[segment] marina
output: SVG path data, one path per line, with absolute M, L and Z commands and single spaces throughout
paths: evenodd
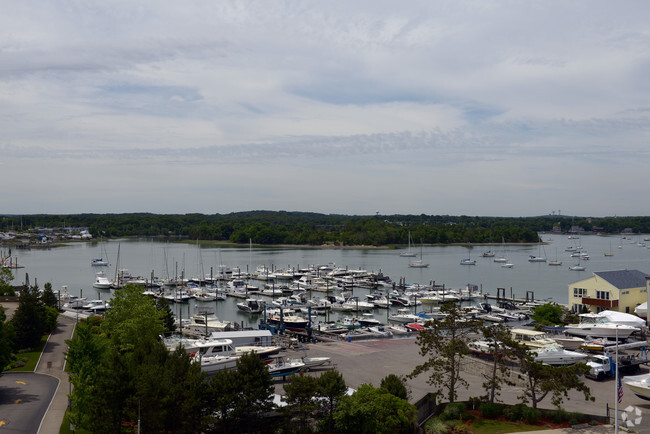
M 314 323 L 326 323 L 365 309 L 383 323 L 389 323 L 389 317 L 398 313 L 397 309 L 407 307 L 414 314 L 430 309 L 431 304 L 445 297 L 449 299 L 470 288 L 484 298 L 502 297 L 520 300 L 552 301 L 566 305 L 569 283 L 591 276 L 592 272 L 621 269 L 637 269 L 644 272 L 650 271 L 650 251 L 630 237 L 589 235 L 573 240 L 562 234 L 541 234 L 544 245 L 472 246 L 468 255 L 468 246 L 421 246 L 421 256 L 429 268 L 409 268 L 410 259 L 399 255 L 407 249 L 348 248 L 344 249 L 321 248 L 221 247 L 198 247 L 190 243 L 173 243 L 149 239 L 80 242 L 51 249 L 22 250 L 13 259 L 26 267 L 14 271 L 15 285 L 24 282 L 28 273 L 31 282 L 50 282 L 55 290 L 65 287 L 71 295 L 92 299 L 109 300 L 113 290 L 105 288 L 105 279 L 98 283 L 98 276 L 114 282 L 119 275 L 137 283 L 166 281 L 171 285 L 166 294 L 177 316 L 187 319 L 204 310 L 220 319 L 246 327 L 256 327 L 263 315 L 263 309 L 252 314 L 236 307 L 251 298 L 280 307 L 293 292 L 296 286 L 305 290 L 306 299 L 311 300 Z M 530 256 L 545 257 L 548 251 L 558 252 L 558 259 L 569 260 L 573 250 L 565 252 L 579 240 L 581 252 L 590 254 L 583 271 L 573 271 L 567 266 L 552 266 L 545 262 L 529 262 Z M 367 296 L 378 291 L 386 295 L 395 287 L 403 294 L 420 293 L 415 306 L 399 305 L 379 297 L 374 301 Z M 507 249 L 508 263 L 516 264 L 513 268 L 503 268 L 497 258 L 487 253 Z M 192 286 L 214 290 L 201 297 L 191 297 Z M 328 296 L 354 298 L 349 302 L 342 298 L 333 304 L 334 309 L 326 310 Z M 93 258 L 108 258 L 110 265 L 99 267 L 90 265 Z M 425 287 L 436 287 L 438 294 L 421 295 Z M 476 264 L 469 267 L 459 263 L 469 255 Z M 332 272 L 339 273 L 338 280 L 324 279 Z M 371 275 L 376 285 L 360 284 Z M 178 283 L 196 281 L 187 288 L 178 288 Z M 311 278 L 299 277 L 311 270 Z M 155 287 L 146 290 L 160 292 L 163 288 Z M 612 251 L 611 244 L 621 246 Z

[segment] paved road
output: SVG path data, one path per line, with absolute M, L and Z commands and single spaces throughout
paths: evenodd
M 68 380 L 68 374 L 64 371 L 65 363 L 66 340 L 71 338 L 75 323 L 74 319 L 60 314 L 57 327 L 50 336 L 34 373 L 5 373 L 0 379 L 0 434 L 4 432 L 54 434 L 58 433 L 68 404 L 68 395 L 70 386 Z M 3 303 L 9 317 L 17 304 Z
M 0 379 L 0 416 L 0 433 L 36 433 L 59 384 L 58 379 L 52 376 L 36 374 L 32 372 L 19 372 L 17 373 L 5 373 Z

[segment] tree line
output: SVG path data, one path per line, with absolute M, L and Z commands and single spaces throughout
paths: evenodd
M 201 240 L 210 240 L 242 244 L 251 242 L 264 245 L 366 245 L 373 246 L 406 244 L 410 233 L 414 243 L 437 244 L 476 243 L 529 243 L 538 241 L 538 232 L 552 231 L 555 227 L 566 233 L 576 226 L 590 231 L 595 227 L 605 233 L 619 233 L 626 229 L 633 233 L 650 233 L 650 217 L 610 217 L 598 218 L 549 216 L 509 218 L 505 217 L 486 217 L 431 215 L 353 216 L 296 212 L 251 211 L 226 214 L 157 214 L 143 213 L 121 214 L 100 214 L 3 216 L 0 220 L 0 231 L 23 229 L 85 227 L 96 238 L 140 236 L 179 237 Z

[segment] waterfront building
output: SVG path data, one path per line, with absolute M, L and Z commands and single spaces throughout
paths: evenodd
M 568 291 L 569 310 L 579 313 L 585 308 L 594 313 L 598 313 L 604 310 L 609 310 L 627 313 L 634 313 L 634 308 L 647 300 L 647 293 L 646 278 L 650 278 L 648 274 L 635 270 L 616 270 L 595 272 L 592 277 L 569 284 Z

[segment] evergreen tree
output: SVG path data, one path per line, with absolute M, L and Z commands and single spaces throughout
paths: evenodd
M 41 295 L 41 301 L 45 306 L 58 309 L 59 305 L 59 301 L 53 291 L 52 286 L 50 282 L 46 282 L 43 291 Z
M 0 305 L 0 375 L 13 359 L 12 354 L 14 350 L 14 335 L 12 325 L 11 323 L 6 321 L 5 309 Z
M 176 325 L 174 315 L 168 300 L 162 297 L 159 297 L 156 302 L 156 308 L 163 313 L 163 326 L 166 333 L 173 333 L 176 329 Z
M 4 295 L 13 296 L 15 295 L 15 291 L 11 283 L 14 277 L 9 268 L 1 267 L 0 265 L 0 295 Z
M 337 404 L 345 395 L 347 391 L 347 387 L 341 373 L 334 369 L 327 371 L 318 377 L 317 384 L 317 395 L 325 399 L 327 407 L 327 431 L 331 431 L 333 422 L 333 414 Z
M 408 391 L 404 380 L 398 376 L 394 374 L 390 374 L 381 380 L 380 387 L 386 389 L 390 393 L 399 398 L 403 399 L 408 400 Z
M 317 383 L 315 378 L 309 375 L 303 375 L 295 374 L 289 377 L 289 382 L 284 385 L 285 396 L 284 399 L 288 405 L 286 408 L 290 415 L 295 415 L 297 419 L 299 432 L 304 432 L 310 427 L 314 412 L 318 406 L 314 398 L 317 393 Z
M 31 288 L 25 287 L 20 291 L 19 304 L 13 316 L 12 320 L 16 338 L 16 344 L 19 349 L 26 349 L 38 346 L 47 327 L 45 310 L 40 300 L 37 287 Z

